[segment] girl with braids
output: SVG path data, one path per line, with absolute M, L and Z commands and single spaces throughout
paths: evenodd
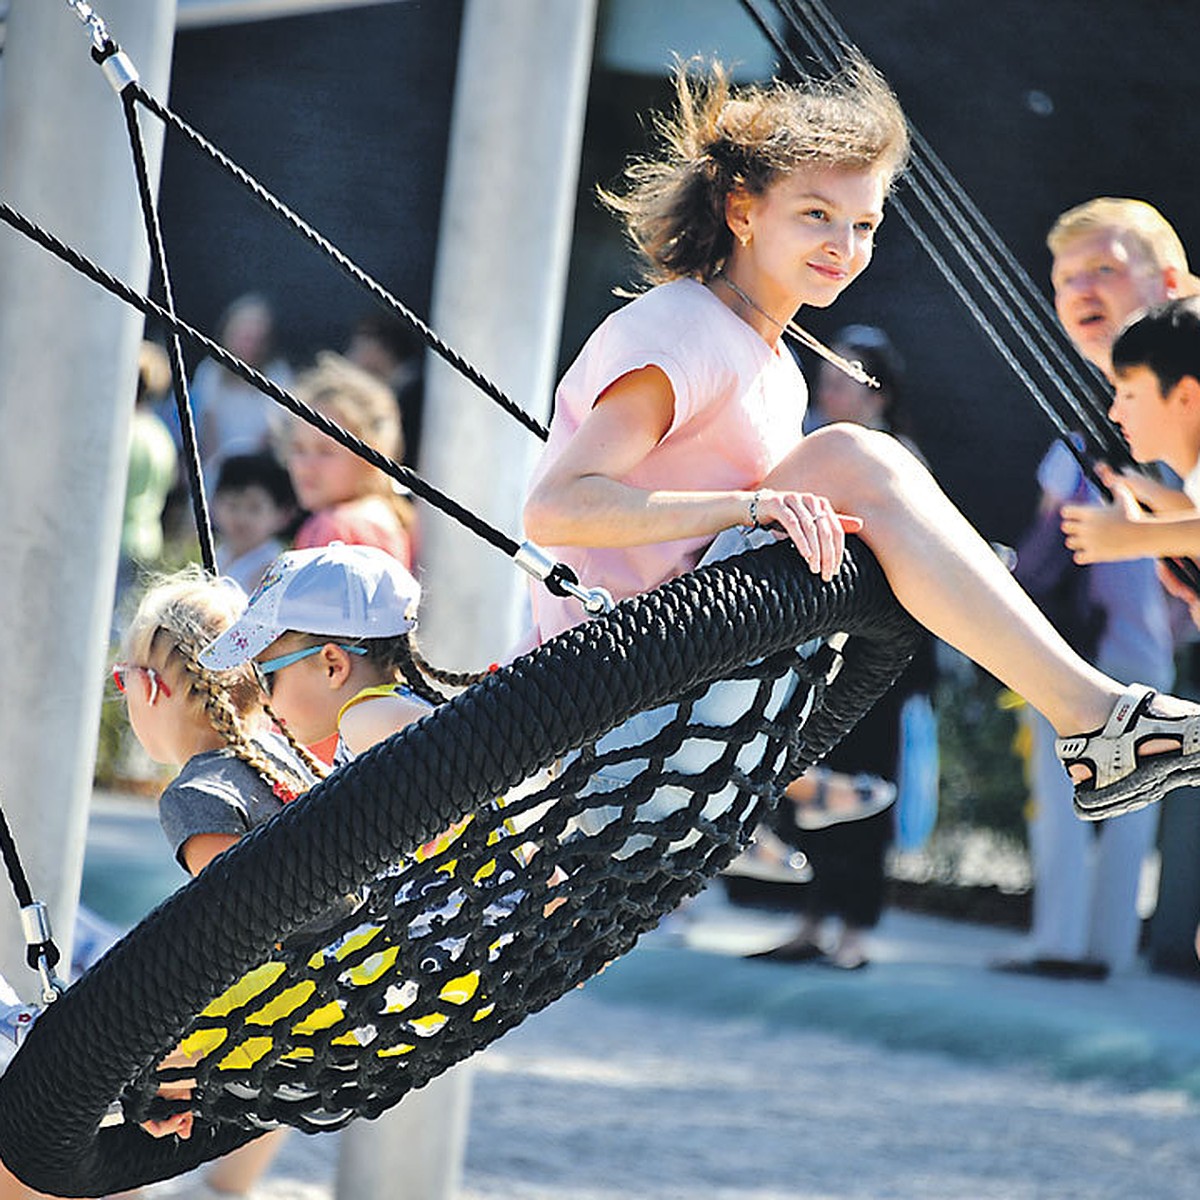
M 201 650 L 238 619 L 246 605 L 245 594 L 234 584 L 214 579 L 194 567 L 162 580 L 145 593 L 122 640 L 122 660 L 113 669 L 114 679 L 126 699 L 132 729 L 149 756 L 162 764 L 185 764 L 159 799 L 160 820 L 179 862 L 193 875 L 252 828 L 269 819 L 289 800 L 308 789 L 324 769 L 301 745 L 272 729 L 273 717 L 250 666 L 215 672 L 200 663 Z
M 295 738 L 336 767 L 418 718 L 446 698 L 431 682 L 466 683 L 473 679 L 437 673 L 418 657 L 413 641 L 420 585 L 396 558 L 374 546 L 333 544 L 283 553 L 269 569 L 242 615 L 201 653 L 200 662 L 210 670 L 253 669 L 271 700 L 272 712 Z
M 897 599 L 920 623 L 991 672 L 1044 714 L 1059 734 L 1058 754 L 1075 783 L 1075 810 L 1090 820 L 1151 804 L 1172 788 L 1200 779 L 1200 708 L 1139 685 L 1127 689 L 1074 654 L 915 457 L 888 435 L 843 422 L 803 435 L 806 382 L 783 341 L 785 331 L 817 348 L 792 318 L 803 305 L 826 308 L 867 268 L 890 188 L 906 161 L 909 139 L 904 115 L 884 79 L 858 55 L 840 75 L 828 81 L 733 90 L 719 66 L 701 73 L 684 64 L 676 72 L 677 111 L 659 122 L 665 152 L 630 166 L 625 190 L 601 196 L 623 220 L 651 288 L 603 321 L 560 382 L 547 443 L 525 507 L 525 531 L 591 584 L 622 597 L 653 587 L 711 557 L 776 537 L 790 540 L 810 571 L 828 581 L 840 571 L 847 532 L 859 533 L 882 566 Z M 544 640 L 583 619 L 579 605 L 534 588 L 536 631 Z
M 178 861 L 193 876 L 251 829 L 275 815 L 284 803 L 308 789 L 325 770 L 303 747 L 272 730 L 273 717 L 249 665 L 218 672 L 200 665 L 200 651 L 240 616 L 247 602 L 239 586 L 192 568 L 158 581 L 144 594 L 121 642 L 122 660 L 113 667 L 113 677 L 128 706 L 130 724 L 141 745 L 154 760 L 164 764 L 185 764 L 159 798 L 160 820 Z M 240 1195 L 278 1148 L 279 1134 L 269 1134 L 212 1165 L 207 1175 L 213 1195 Z M 35 1008 L 10 1005 L 0 976 L 0 1071 L 6 1061 L 6 1042 L 16 1043 L 38 1015 Z M 154 1136 L 191 1135 L 192 1113 L 186 1112 L 142 1126 Z M 34 1197 L 0 1165 L 0 1199 Z M 186 1085 L 171 1085 L 163 1093 L 176 1098 Z M 188 1060 L 167 1059 L 165 1066 L 181 1065 Z M 6 1019 L 16 1026 L 10 1031 L 2 1027 Z
M 127 678 L 131 722 L 150 754 L 167 749 L 157 740 L 182 737 L 166 709 L 148 722 L 145 712 L 173 702 L 177 690 L 189 685 L 204 696 L 204 712 L 221 737 L 238 766 L 252 761 L 266 780 L 280 737 L 267 742 L 243 733 L 246 714 L 256 711 L 276 722 L 312 774 L 325 775 L 327 761 L 337 766 L 429 711 L 445 698 L 429 680 L 465 684 L 469 678 L 442 675 L 421 664 L 412 643 L 420 587 L 398 559 L 377 547 L 337 543 L 284 553 L 269 567 L 248 603 L 239 590 L 208 578 L 198 583 L 207 606 L 219 611 L 219 618 L 191 625 L 187 637 L 178 634 L 177 597 L 165 588 L 150 594 L 130 629 L 127 647 L 130 661 L 148 665 L 119 667 L 127 675 L 138 670 L 140 693 Z M 215 1195 L 245 1195 L 276 1153 L 285 1130 L 278 1130 L 240 1149 L 211 1167 L 207 1178 Z M 278 811 L 272 792 L 241 778 L 229 781 L 231 807 L 244 794 L 248 828 Z M 193 1113 L 186 1111 L 142 1126 L 154 1136 L 191 1136 Z M 182 849 L 191 868 L 193 845 L 214 843 L 218 835 L 193 833 Z M 422 850 L 433 853 L 462 828 L 461 822 Z M 185 1082 L 167 1095 L 187 1099 L 191 1082 Z M 172 656 L 185 665 L 187 673 L 170 673 Z M 154 640 L 156 630 L 172 629 L 171 638 Z M 237 838 L 228 833 L 214 854 Z M 189 771 L 164 792 L 164 802 Z M 186 1065 L 186 1055 L 163 1065 Z M 190 591 L 184 599 L 194 608 L 197 599 Z M 272 778 L 276 793 L 288 783 Z M 163 812 L 169 837 L 174 825 Z M 203 753 L 191 762 L 208 761 Z

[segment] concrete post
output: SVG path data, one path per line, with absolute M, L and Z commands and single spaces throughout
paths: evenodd
M 469 0 L 465 13 L 431 319 L 432 327 L 538 418 L 547 419 L 555 375 L 595 19 L 595 0 Z M 352 1125 L 345 1131 L 337 1189 L 338 1200 L 452 1200 L 459 1188 L 469 1106 L 470 1064 L 464 1064 L 408 1098 L 377 1122 Z M 541 442 L 432 355 L 427 376 L 421 462 L 425 476 L 497 527 L 516 536 L 526 479 Z M 439 514 L 425 510 L 422 535 L 424 579 L 427 586 L 420 637 L 430 661 L 450 667 L 477 668 L 502 656 L 519 633 L 527 577 L 501 554 Z
M 0 792 L 34 895 L 48 902 L 57 944 L 68 953 L 78 894 L 112 607 L 141 317 L 8 228 L 0 229 L 0 619 Z M 148 258 L 120 101 L 90 56 L 91 35 L 65 0 L 13 0 L 9 7 L 0 108 L 0 193 L 7 202 L 143 291 L 148 280 Z M 131 57 L 149 91 L 166 95 L 176 0 L 105 0 L 102 13 L 111 34 Z M 37 978 L 27 969 L 15 902 L 0 902 L 0 969 L 24 998 L 37 997 Z M 156 171 L 163 137 L 152 118 L 147 125 L 147 150 Z
M 437 331 L 540 421 L 548 420 L 556 371 L 594 27 L 595 0 L 470 0 L 466 12 L 431 319 Z M 520 509 L 528 474 L 542 442 L 436 357 L 429 356 L 421 462 L 429 478 L 497 527 L 519 538 Z M 435 512 L 426 512 L 422 535 L 430 598 L 420 634 L 429 651 L 454 656 L 449 666 L 478 667 L 502 655 L 520 631 L 527 579 L 506 557 Z

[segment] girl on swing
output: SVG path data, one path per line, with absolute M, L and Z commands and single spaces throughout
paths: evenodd
M 1074 781 L 1079 815 L 1094 819 L 1151 804 L 1167 790 L 1200 779 L 1200 708 L 1138 686 L 1126 689 L 1075 655 L 917 460 L 893 438 L 850 424 L 835 424 L 803 436 L 806 382 L 781 338 L 801 306 L 828 307 L 869 265 L 889 189 L 905 164 L 909 147 L 905 117 L 884 79 L 857 56 L 837 79 L 798 86 L 776 83 L 735 93 L 719 64 L 702 74 L 684 64 L 676 72 L 677 112 L 659 123 L 666 153 L 628 167 L 625 191 L 600 197 L 624 222 L 650 288 L 600 324 L 560 383 L 549 436 L 525 506 L 526 533 L 576 570 L 586 584 L 607 587 L 618 599 L 655 586 L 702 561 L 774 537 L 791 539 L 810 571 L 828 581 L 840 570 L 847 533 L 858 533 L 879 561 L 900 603 L 926 627 L 983 666 L 1046 715 L 1060 735 L 1059 755 Z M 536 636 L 543 641 L 582 619 L 576 602 L 533 589 Z

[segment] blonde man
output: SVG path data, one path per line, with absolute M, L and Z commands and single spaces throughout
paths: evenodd
M 1146 810 L 1103 822 L 1097 835 L 1076 820 L 1055 759 L 1053 729 L 1029 708 L 1031 812 L 1029 831 L 1034 881 L 1031 957 L 997 964 L 1004 969 L 1065 978 L 1099 979 L 1131 969 L 1136 959 L 1140 925 L 1136 902 L 1141 866 L 1156 837 L 1157 811 Z M 1113 381 L 1111 347 L 1122 326 L 1136 312 L 1196 287 L 1183 245 L 1169 222 L 1151 205 L 1139 199 L 1100 197 L 1071 208 L 1056 220 L 1047 237 L 1056 310 L 1063 327 L 1080 353 Z M 1100 668 L 1122 680 L 1139 673 L 1165 688 L 1173 682 L 1173 645 L 1164 595 L 1150 559 L 1078 567 L 1057 538 L 1059 579 L 1086 572 L 1074 581 L 1095 636 L 1085 652 Z M 1040 519 L 1056 526 L 1063 505 L 1095 502 L 1097 498 L 1062 441 L 1054 443 L 1038 468 L 1042 491 Z
M 1080 353 L 1112 380 L 1111 346 L 1120 328 L 1134 312 L 1177 296 L 1200 293 L 1200 282 L 1190 271 L 1184 246 L 1171 224 L 1149 203 L 1133 198 L 1099 197 L 1072 208 L 1059 217 L 1047 236 L 1047 245 L 1053 257 L 1052 276 L 1056 310 L 1065 329 Z

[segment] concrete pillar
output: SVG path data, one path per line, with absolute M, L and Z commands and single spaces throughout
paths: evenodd
M 0 793 L 35 896 L 48 902 L 57 944 L 68 951 L 77 901 L 108 643 L 141 317 L 5 226 L 0 228 L 0 625 Z M 0 192 L 9 203 L 143 291 L 149 263 L 120 100 L 90 56 L 91 35 L 65 0 L 11 0 L 8 13 L 0 110 Z M 134 61 L 148 90 L 165 97 L 174 29 L 175 0 L 106 0 L 102 7 L 111 34 Z M 27 969 L 15 903 L 0 901 L 0 969 L 25 998 L 37 996 L 37 978 Z M 157 172 L 162 136 L 153 118 L 147 123 L 149 156 Z
M 556 370 L 595 18 L 595 0 L 468 0 L 465 11 L 431 318 L 432 327 L 540 420 L 547 420 Z M 470 509 L 519 540 L 520 508 L 528 473 L 542 442 L 431 354 L 427 373 L 421 462 L 423 474 Z M 422 558 L 426 594 L 419 637 L 430 661 L 450 667 L 475 669 L 501 657 L 519 633 L 527 586 L 525 575 L 503 555 L 436 512 L 423 511 Z M 337 1189 L 338 1200 L 451 1200 L 459 1190 L 471 1083 L 468 1063 L 407 1098 L 377 1122 L 352 1124 L 345 1133 Z
M 432 327 L 541 422 L 548 420 L 556 371 L 595 18 L 595 0 L 469 0 L 466 8 L 431 316 Z M 429 355 L 421 459 L 423 473 L 473 511 L 520 541 L 520 509 L 529 472 L 542 442 L 436 357 Z M 502 554 L 435 512 L 425 512 L 422 535 L 429 599 L 421 630 L 422 643 L 451 667 L 476 668 L 500 657 L 520 631 L 528 578 Z

